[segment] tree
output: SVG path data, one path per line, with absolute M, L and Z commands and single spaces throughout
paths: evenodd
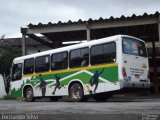
M 4 34 L 0 36 L 0 39 L 4 39 L 5 38 L 5 34 Z
M 10 73 L 12 62 L 15 57 L 21 56 L 21 49 L 15 46 L 10 45 L 6 43 L 4 39 L 2 40 L 1 38 L 0 42 L 1 40 L 0 45 L 0 73 L 3 77 L 5 85 L 5 89 L 7 94 L 9 93 L 10 81 Z

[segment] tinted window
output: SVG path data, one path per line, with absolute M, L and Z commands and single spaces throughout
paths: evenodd
M 20 80 L 22 77 L 22 64 L 20 63 L 18 64 L 14 64 L 12 70 L 12 79 L 13 81 L 18 80 Z
M 83 48 L 79 49 L 73 50 L 70 52 L 70 66 L 71 68 L 75 67 L 79 67 L 88 66 L 89 64 L 89 48 Z
M 131 38 L 124 37 L 123 40 L 123 53 L 133 55 L 145 57 L 147 57 L 147 54 L 145 44 L 144 42 Z
M 62 52 L 60 53 L 54 54 L 52 55 L 51 66 L 52 71 L 53 70 L 64 69 L 68 68 L 68 53 L 66 52 Z
M 26 74 L 30 74 L 34 72 L 34 58 L 30 58 L 32 59 L 28 59 L 24 61 L 24 69 L 23 73 Z
M 50 56 L 48 55 L 45 56 L 37 57 L 35 63 L 35 72 L 43 72 L 51 70 L 50 69 Z
M 112 42 L 112 43 L 103 44 L 99 45 L 96 45 L 91 48 L 91 64 L 93 65 L 107 63 L 115 62 L 116 56 L 116 43 Z

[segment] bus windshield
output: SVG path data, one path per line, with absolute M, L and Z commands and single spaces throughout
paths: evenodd
M 143 57 L 147 57 L 146 46 L 145 48 L 145 43 L 139 40 L 131 38 L 125 37 L 123 37 L 123 53 L 126 54 L 139 56 Z

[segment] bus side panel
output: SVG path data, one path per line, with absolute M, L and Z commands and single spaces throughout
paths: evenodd
M 23 81 L 24 80 L 20 80 L 12 82 L 9 84 L 11 85 L 10 92 L 9 94 L 13 97 L 18 98 L 18 97 L 22 97 L 22 93 L 23 89 L 22 91 L 23 87 L 23 84 L 24 86 Z
M 69 84 L 73 81 L 81 81 L 84 89 L 84 94 L 86 95 L 91 94 L 91 90 L 93 94 L 96 93 L 105 92 L 119 89 L 118 78 L 118 65 L 116 64 L 110 64 L 108 65 L 96 66 L 96 67 L 89 69 L 85 69 L 78 71 L 71 72 L 67 72 L 55 74 L 47 74 L 42 76 L 44 80 L 45 80 L 47 84 L 46 89 L 46 96 L 59 96 L 68 95 L 68 90 Z M 40 89 L 40 85 L 39 76 L 38 76 L 33 79 L 38 79 L 35 81 L 39 81 L 39 83 L 35 85 L 34 90 L 35 88 L 35 96 L 42 96 L 42 90 Z M 98 82 L 94 81 L 93 80 L 95 76 L 96 71 L 101 74 L 100 75 L 98 78 Z M 60 84 L 57 86 L 56 80 L 56 76 L 57 74 L 60 78 Z M 57 87 L 56 89 L 56 85 Z
M 24 76 L 22 80 L 16 81 L 19 83 L 13 82 L 12 87 L 11 94 L 14 95 L 14 93 L 17 97 L 21 97 L 23 96 L 22 92 L 25 85 L 29 85 L 33 87 L 35 97 L 48 96 L 63 96 L 68 95 L 68 88 L 69 84 L 73 81 L 81 81 L 81 82 L 83 86 L 85 95 L 98 93 L 103 92 L 105 92 L 119 89 L 118 76 L 118 64 L 116 63 L 112 63 L 114 64 L 108 64 L 96 66 L 89 67 L 83 68 L 80 69 L 82 70 L 66 70 L 62 72 L 55 72 L 57 73 L 52 72 L 42 73 L 42 74 L 41 78 L 37 73 L 35 76 L 35 74 L 28 76 Z M 58 79 L 59 81 L 57 84 Z

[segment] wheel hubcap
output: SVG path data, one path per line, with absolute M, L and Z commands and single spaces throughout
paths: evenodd
M 80 97 L 80 93 L 79 88 L 74 88 L 72 94 L 72 98 L 77 99 L 81 98 Z
M 32 99 L 32 94 L 33 96 L 32 91 L 27 91 L 27 99 L 30 100 Z

